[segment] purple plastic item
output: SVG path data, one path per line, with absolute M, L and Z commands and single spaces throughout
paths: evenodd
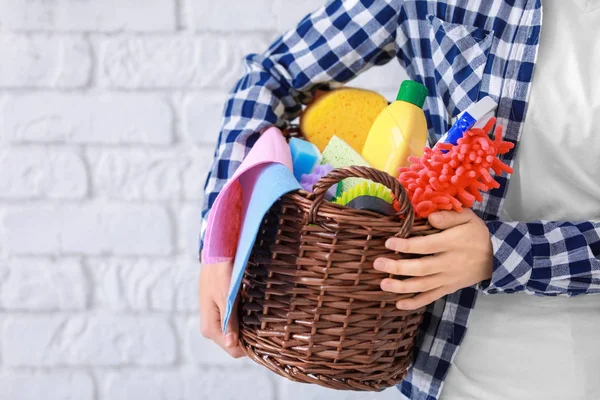
M 307 191 L 312 192 L 314 185 L 324 176 L 330 172 L 334 169 L 330 164 L 326 164 L 322 165 L 317 165 L 313 170 L 311 174 L 304 174 L 301 176 L 300 185 Z M 327 196 L 326 200 L 330 200 L 336 197 L 337 185 L 333 185 L 327 192 Z

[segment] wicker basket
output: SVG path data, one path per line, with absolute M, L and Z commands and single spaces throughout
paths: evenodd
M 271 208 L 263 222 L 244 277 L 240 305 L 240 340 L 248 356 L 256 362 L 293 381 L 317 384 L 328 388 L 348 390 L 379 391 L 396 384 L 404 378 L 411 359 L 411 351 L 424 309 L 411 312 L 398 310 L 394 305 L 397 300 L 412 296 L 384 292 L 380 288 L 380 281 L 391 276 L 373 269 L 372 262 L 379 256 L 398 259 L 410 257 L 385 249 L 385 242 L 387 238 L 429 234 L 435 231 L 423 221 L 414 221 L 414 212 L 404 189 L 398 181 L 386 173 L 368 167 L 350 167 L 335 170 L 320 180 L 312 193 L 300 191 L 286 195 Z M 329 187 L 348 177 L 359 177 L 383 184 L 392 190 L 400 205 L 400 214 L 387 216 L 340 206 L 324 201 L 325 193 Z

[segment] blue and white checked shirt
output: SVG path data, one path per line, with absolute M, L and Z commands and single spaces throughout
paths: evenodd
M 207 180 L 203 218 L 205 223 L 209 209 L 228 178 L 233 174 L 261 131 L 272 125 L 283 126 L 299 114 L 302 105 L 310 101 L 315 88 L 341 86 L 369 68 L 396 60 L 412 79 L 426 85 L 430 95 L 424 108 L 428 122 L 430 141 L 434 144 L 449 127 L 452 118 L 481 97 L 489 95 L 499 103 L 498 121 L 505 129 L 505 139 L 517 144 L 522 132 L 536 59 L 542 20 L 541 0 L 505 0 L 483 1 L 453 0 L 332 0 L 329 4 L 304 18 L 296 27 L 274 42 L 264 54 L 251 54 L 246 59 L 246 73 L 236 85 L 225 108 L 223 125 L 213 167 Z M 497 177 L 502 187 L 487 194 L 474 210 L 488 225 L 494 250 L 494 272 L 490 282 L 451 294 L 429 306 L 417 340 L 418 349 L 407 377 L 399 386 L 401 393 L 408 399 L 433 400 L 439 398 L 444 380 L 464 335 L 479 290 L 487 294 L 522 292 L 538 295 L 575 295 L 600 292 L 600 222 L 501 222 L 498 217 L 507 190 L 508 176 Z M 503 155 L 503 161 L 512 167 L 515 151 Z

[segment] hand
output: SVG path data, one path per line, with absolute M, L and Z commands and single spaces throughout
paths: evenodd
M 379 258 L 374 261 L 374 269 L 406 277 L 406 279 L 384 279 L 381 283 L 382 290 L 395 293 L 419 293 L 415 297 L 399 300 L 396 307 L 403 310 L 416 310 L 460 289 L 474 285 L 491 278 L 493 269 L 493 250 L 488 229 L 484 222 L 468 208 L 461 212 L 445 211 L 431 214 L 428 219 L 432 226 L 443 231 L 432 235 L 405 239 L 393 238 L 386 242 L 386 248 L 403 253 L 425 255 L 421 258 L 394 261 L 389 259 Z
M 202 266 L 200 274 L 199 290 L 200 298 L 201 332 L 203 336 L 214 341 L 230 355 L 235 358 L 239 358 L 245 355 L 238 341 L 239 326 L 237 314 L 236 310 L 237 302 L 235 306 L 227 326 L 226 332 L 224 335 L 221 328 L 224 315 L 226 308 L 226 298 L 228 293 L 233 266 L 231 262 L 227 262 Z

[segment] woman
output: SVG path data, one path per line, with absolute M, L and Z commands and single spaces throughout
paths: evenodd
M 600 347 L 594 340 L 600 330 L 600 297 L 572 295 L 600 293 L 600 186 L 596 175 L 600 165 L 600 136 L 596 130 L 600 122 L 600 0 L 544 0 L 544 33 L 541 0 L 488 1 L 360 0 L 335 0 L 302 20 L 297 27 L 276 41 L 265 54 L 247 57 L 248 71 L 238 83 L 229 100 L 213 169 L 207 181 L 205 216 L 218 193 L 258 135 L 265 127 L 294 119 L 318 86 L 337 87 L 369 68 L 396 59 L 411 79 L 426 84 L 430 95 L 425 106 L 431 144 L 447 129 L 456 115 L 486 94 L 498 102 L 498 123 L 504 127 L 505 139 L 514 142 L 517 148 L 502 159 L 516 169 L 512 178 L 497 177 L 502 187 L 486 195 L 473 211 L 436 213 L 429 220 L 443 232 L 424 238 L 390 240 L 388 246 L 397 251 L 430 255 L 418 260 L 392 261 L 378 258 L 375 269 L 413 277 L 404 281 L 384 280 L 381 289 L 397 293 L 420 292 L 416 297 L 398 302 L 398 309 L 412 309 L 429 305 L 417 342 L 418 349 L 406 379 L 399 386 L 401 397 L 412 399 L 579 399 L 600 398 L 600 386 L 591 374 L 600 368 Z M 200 295 L 203 332 L 235 357 L 242 354 L 237 344 L 237 321 L 233 322 L 224 336 L 220 331 L 219 322 L 231 270 L 230 265 L 206 265 L 202 267 Z

